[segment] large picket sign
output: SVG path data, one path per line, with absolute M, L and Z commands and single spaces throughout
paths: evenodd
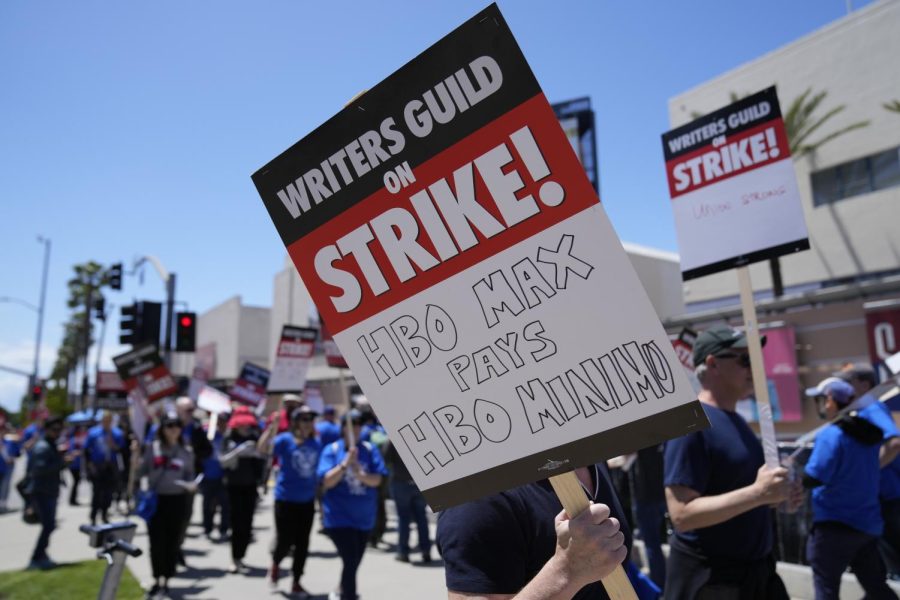
M 707 425 L 686 376 L 578 160 L 498 9 L 493 5 L 472 18 L 254 174 L 253 181 L 323 319 L 429 503 L 438 509 L 650 445 Z
M 153 402 L 177 393 L 178 388 L 167 367 L 160 356 L 156 344 L 147 343 L 135 347 L 130 351 L 113 357 L 113 361 L 119 375 L 129 393 L 138 389 L 147 402 Z
M 662 139 L 673 212 L 675 220 L 683 279 L 690 279 L 810 248 L 788 140 L 775 88 L 771 87 L 663 134 Z

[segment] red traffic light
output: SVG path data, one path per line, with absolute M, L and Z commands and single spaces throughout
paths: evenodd
M 34 385 L 32 389 L 32 394 L 35 396 L 40 396 L 42 393 L 42 387 L 38 385 Z
M 193 323 L 193 317 L 185 315 L 183 315 L 180 319 L 180 325 L 183 327 L 190 327 Z

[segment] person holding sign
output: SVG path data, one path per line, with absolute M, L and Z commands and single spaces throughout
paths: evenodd
M 775 561 L 772 555 L 774 526 L 772 508 L 787 500 L 793 510 L 803 501 L 801 486 L 790 486 L 787 469 L 765 467 L 762 445 L 746 422 L 735 410 L 738 401 L 753 391 L 747 338 L 740 332 L 723 326 L 709 329 L 698 336 L 693 349 L 693 362 L 701 387 L 699 398 L 712 427 L 667 442 L 664 459 L 664 477 L 668 510 L 675 529 L 670 541 L 671 548 L 667 566 L 666 597 L 672 600 L 747 598 L 762 600 L 788 599 L 787 593 L 775 570 Z
M 225 470 L 225 476 L 230 512 L 232 565 L 228 568 L 230 573 L 238 573 L 246 571 L 243 560 L 251 540 L 252 524 L 257 502 L 257 487 L 265 469 L 265 457 L 257 451 L 257 441 L 260 437 L 258 420 L 248 406 L 238 406 L 229 420 L 225 441 L 226 454 L 221 457 L 220 461 Z
M 93 487 L 90 515 L 91 524 L 95 526 L 98 515 L 105 524 L 109 522 L 108 511 L 113 499 L 113 493 L 116 487 L 119 474 L 117 459 L 125 445 L 124 435 L 120 428 L 112 426 L 113 418 L 112 412 L 106 411 L 101 411 L 100 423 L 89 430 L 85 443 L 88 475 Z
M 325 492 L 321 500 L 325 531 L 335 545 L 343 563 L 339 593 L 331 593 L 329 600 L 356 600 L 356 574 L 362 559 L 370 533 L 375 524 L 377 495 L 377 489 L 387 472 L 380 453 L 371 443 L 360 440 L 362 414 L 355 409 L 348 412 L 343 422 L 343 438 L 323 448 L 317 472 Z
M 879 452 L 884 433 L 880 428 L 858 414 L 851 412 L 829 425 L 817 436 L 813 450 L 804 470 L 804 487 L 812 488 L 813 528 L 807 540 L 807 557 L 812 568 L 816 600 L 838 600 L 842 575 L 849 565 L 869 599 L 896 599 L 896 595 L 886 584 L 886 570 L 878 551 L 878 539 L 884 528 L 878 500 L 880 474 Z M 853 400 L 854 389 L 850 384 L 832 376 L 806 391 L 807 395 L 815 397 L 819 403 L 824 418 L 831 420 Z
M 439 514 L 437 535 L 440 552 L 445 563 L 448 598 L 452 600 L 475 598 L 494 600 L 513 598 L 524 600 L 567 598 L 578 600 L 601 600 L 609 597 L 599 580 L 608 575 L 624 561 L 632 542 L 623 511 L 615 494 L 605 466 L 596 465 L 575 470 L 579 481 L 592 502 L 590 508 L 573 519 L 568 518 L 549 481 L 545 479 L 447 509 Z
M 314 519 L 317 484 L 316 471 L 322 446 L 315 436 L 314 422 L 317 413 L 307 406 L 300 406 L 293 410 L 290 417 L 291 430 L 277 435 L 274 440 L 273 453 L 280 465 L 275 488 L 275 515 L 276 537 L 269 574 L 271 585 L 276 588 L 280 573 L 280 564 L 293 547 L 292 573 L 293 577 L 292 594 L 308 594 L 300 583 L 307 556 L 310 533 Z M 259 445 L 262 450 L 266 448 L 275 430 L 271 425 L 261 436 Z
M 187 496 L 195 492 L 197 485 L 194 481 L 194 458 L 190 449 L 185 446 L 182 437 L 182 422 L 175 413 L 167 413 L 161 419 L 155 439 L 146 446 L 138 474 L 139 478 L 144 476 L 148 477 L 148 488 L 157 495 L 156 510 L 147 523 L 153 580 L 152 586 L 147 592 L 147 598 L 154 598 L 159 594 L 168 595 L 168 580 L 175 575 L 176 565 L 180 552 L 182 525 L 187 512 Z M 141 460 L 136 452 L 131 460 Z

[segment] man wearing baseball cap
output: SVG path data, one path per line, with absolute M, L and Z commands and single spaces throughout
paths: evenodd
M 816 600 L 839 599 L 842 573 L 850 566 L 869 599 L 898 598 L 886 584 L 886 570 L 878 552 L 877 541 L 884 528 L 878 499 L 879 489 L 879 449 L 884 434 L 880 428 L 851 411 L 822 430 L 817 436 L 813 450 L 804 470 L 804 487 L 812 488 L 813 528 L 807 539 L 807 557 L 812 568 Z M 832 421 L 854 399 L 854 389 L 850 384 L 836 377 L 829 377 L 806 391 L 806 395 L 816 399 L 823 417 Z
M 696 339 L 692 359 L 701 388 L 698 396 L 712 427 L 667 442 L 664 459 L 664 477 L 667 505 L 675 530 L 671 538 L 665 589 L 667 599 L 690 600 L 697 598 L 743 598 L 763 600 L 788 599 L 787 592 L 776 572 L 773 554 L 773 507 L 785 501 L 793 508 L 802 503 L 802 489 L 789 485 L 786 468 L 766 468 L 761 442 L 736 410 L 737 402 L 751 394 L 753 387 L 747 341 L 743 333 L 724 325 L 703 331 Z
M 870 365 L 863 363 L 847 365 L 833 375 L 849 383 L 853 387 L 860 417 L 866 419 L 881 429 L 883 433 L 883 441 L 879 453 L 879 460 L 881 465 L 879 493 L 884 530 L 879 546 L 889 572 L 895 576 L 900 574 L 900 498 L 900 431 L 895 425 L 891 411 L 886 404 L 870 394 L 877 382 L 875 370 Z

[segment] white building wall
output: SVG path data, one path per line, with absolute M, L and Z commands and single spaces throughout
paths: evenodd
M 673 128 L 692 121 L 692 113 L 707 113 L 730 103 L 729 94 L 745 95 L 776 84 L 782 111 L 808 88 L 829 93 L 815 114 L 822 115 L 839 104 L 847 106 L 807 140 L 816 141 L 824 134 L 859 121 L 870 120 L 870 126 L 850 132 L 826 144 L 813 155 L 794 162 L 812 249 L 781 259 L 784 287 L 799 285 L 899 268 L 900 260 L 900 187 L 852 197 L 826 206 L 813 207 L 810 173 L 900 145 L 900 115 L 883 109 L 882 104 L 900 98 L 900 1 L 883 0 L 853 13 L 813 33 L 669 100 L 670 121 Z M 736 295 L 736 278 L 731 271 L 689 281 L 685 286 L 685 299 L 689 303 Z M 755 289 L 772 288 L 767 263 L 754 266 L 751 271 Z
M 622 244 L 660 320 L 682 315 L 686 311 L 682 292 L 682 283 L 679 259 L 677 254 L 628 243 Z

